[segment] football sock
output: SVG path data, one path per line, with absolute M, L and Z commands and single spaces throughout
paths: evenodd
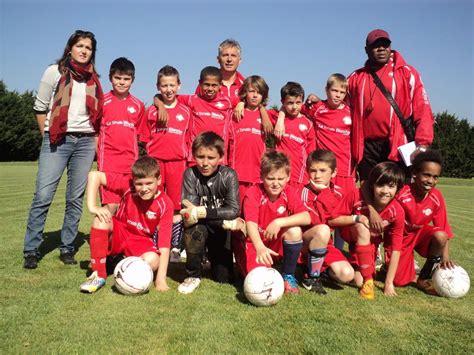
M 364 282 L 367 280 L 372 279 L 374 274 L 375 266 L 373 247 L 373 245 L 369 244 L 367 245 L 356 245 L 356 253 L 358 261 L 360 272 L 363 278 Z
M 183 220 L 172 224 L 172 229 L 171 246 L 176 248 L 181 249 L 182 245 L 182 241 L 184 230 L 184 224 Z
M 426 280 L 431 278 L 431 276 L 434 265 L 440 262 L 442 257 L 440 256 L 429 256 L 426 261 L 419 274 L 419 278 Z
M 327 248 L 320 248 L 316 249 L 313 249 L 309 250 L 308 261 L 308 275 L 311 277 L 319 277 L 324 260 L 327 253 Z
M 283 240 L 283 260 L 282 273 L 287 274 L 294 275 L 296 268 L 298 258 L 300 254 L 301 248 L 302 250 L 303 241 L 287 241 Z
M 106 265 L 106 260 L 108 251 L 109 235 L 109 229 L 101 229 L 91 228 L 90 237 L 91 263 L 91 267 L 93 271 L 97 271 L 99 277 L 103 278 L 107 278 Z

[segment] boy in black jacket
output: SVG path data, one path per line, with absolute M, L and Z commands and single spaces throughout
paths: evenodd
M 197 136 L 192 145 L 192 152 L 196 165 L 187 169 L 184 174 L 182 190 L 182 202 L 183 208 L 180 212 L 183 217 L 185 225 L 184 236 L 184 245 L 187 257 L 186 266 L 187 278 L 178 287 L 179 293 L 188 294 L 194 291 L 200 285 L 202 270 L 201 262 L 207 246 L 209 260 L 211 265 L 212 278 L 218 282 L 233 282 L 233 261 L 229 229 L 244 229 L 241 219 L 237 218 L 239 214 L 239 187 L 237 175 L 234 170 L 226 166 L 220 165 L 224 156 L 224 140 L 214 132 L 204 132 Z

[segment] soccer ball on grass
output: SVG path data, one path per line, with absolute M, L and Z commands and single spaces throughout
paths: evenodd
M 257 306 L 270 306 L 276 304 L 282 297 L 284 293 L 284 282 L 280 273 L 276 270 L 272 268 L 262 266 L 256 268 L 249 272 L 244 281 L 244 293 L 248 301 Z
M 119 292 L 125 295 L 137 295 L 145 293 L 149 290 L 153 280 L 153 272 L 150 266 L 142 259 L 138 257 L 127 257 L 118 263 L 114 270 L 115 286 Z
M 449 269 L 437 268 L 434 272 L 432 276 L 433 285 L 437 293 L 441 296 L 451 298 L 459 298 L 465 296 L 469 290 L 470 286 L 470 281 L 469 276 L 465 270 L 461 267 L 456 265 L 453 269 Z

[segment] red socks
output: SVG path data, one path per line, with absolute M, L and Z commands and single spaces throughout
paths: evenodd
M 364 282 L 369 279 L 373 279 L 373 275 L 375 271 L 375 264 L 373 247 L 372 243 L 368 245 L 356 245 L 356 253 L 358 261 L 360 272 L 363 278 Z
M 109 235 L 109 229 L 97 229 L 92 227 L 90 234 L 90 240 L 91 262 L 91 267 L 93 271 L 97 271 L 99 277 L 103 278 L 107 278 L 106 265 L 106 258 L 108 253 Z

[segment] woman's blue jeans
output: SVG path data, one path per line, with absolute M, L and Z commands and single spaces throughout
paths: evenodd
M 79 223 L 82 213 L 83 198 L 88 176 L 95 154 L 95 136 L 80 136 L 66 135 L 60 143 L 56 145 L 50 144 L 49 133 L 45 132 L 40 153 L 35 192 L 29 214 L 24 244 L 24 256 L 32 254 L 40 257 L 38 249 L 43 240 L 43 232 L 49 208 L 52 202 L 63 172 L 67 168 L 67 181 L 64 222 L 61 231 L 61 241 L 60 250 L 61 254 L 68 253 L 74 253 L 73 243 L 77 235 Z

